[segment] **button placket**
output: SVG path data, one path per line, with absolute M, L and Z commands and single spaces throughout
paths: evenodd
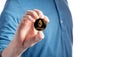
M 60 21 L 61 25 L 63 22 L 63 20 L 61 18 Z

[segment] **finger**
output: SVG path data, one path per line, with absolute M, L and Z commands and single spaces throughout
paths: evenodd
M 34 9 L 34 11 L 38 14 L 39 18 L 44 18 L 44 16 L 43 12 L 37 9 Z
M 34 20 L 33 19 L 30 15 L 24 15 L 26 16 L 22 16 L 24 17 L 22 18 L 17 30 L 18 33 L 20 33 L 20 36 L 19 37 L 23 39 L 25 38 L 25 35 L 29 32 L 29 28 L 30 30 Z
M 46 23 L 49 23 L 49 18 L 46 16 L 44 16 L 44 19 Z
M 35 19 L 30 15 L 25 15 L 24 18 L 25 19 L 29 21 L 35 22 Z
M 31 38 L 26 38 L 24 42 L 23 43 L 24 48 L 27 48 L 34 45 L 39 41 L 41 41 L 44 37 L 44 35 L 42 31 L 40 32 L 38 32 L 38 34 L 34 36 L 29 37 Z
M 31 36 L 30 38 L 26 38 L 23 43 L 23 47 L 26 48 L 27 48 L 35 44 L 34 40 L 35 38 L 35 36 Z
M 44 35 L 42 31 L 38 31 L 38 32 L 35 38 L 35 42 L 37 42 L 43 39 L 44 37 Z
M 25 29 L 25 27 L 31 27 L 32 22 L 36 21 L 29 15 L 25 15 L 24 17 L 23 15 L 22 21 L 21 19 L 20 26 L 19 25 L 20 29 Z
M 31 15 L 34 19 L 38 19 L 39 17 L 39 16 L 35 11 L 31 10 L 27 10 L 26 15 Z

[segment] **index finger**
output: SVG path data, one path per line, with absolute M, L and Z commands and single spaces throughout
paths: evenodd
M 39 18 L 44 18 L 44 16 L 43 12 L 37 9 L 34 9 L 34 11 L 38 14 Z

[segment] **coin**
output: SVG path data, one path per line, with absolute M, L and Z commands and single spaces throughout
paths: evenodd
M 47 24 L 46 23 L 42 18 L 40 18 L 36 20 L 34 24 L 35 29 L 39 31 L 43 31 L 46 27 Z

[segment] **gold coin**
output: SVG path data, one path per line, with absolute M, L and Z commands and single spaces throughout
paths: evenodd
M 36 20 L 34 24 L 35 29 L 39 31 L 41 31 L 45 29 L 47 24 L 46 23 L 43 19 L 40 18 Z

